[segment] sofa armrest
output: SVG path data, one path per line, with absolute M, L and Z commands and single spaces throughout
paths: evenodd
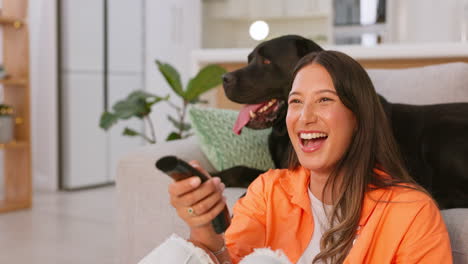
M 468 208 L 456 208 L 454 209 L 442 210 L 441 212 L 448 230 L 450 238 L 452 250 L 453 260 L 453 264 L 459 264 L 468 263 Z
M 175 155 L 187 161 L 196 160 L 208 171 L 214 171 L 213 167 L 202 152 L 195 137 L 187 139 L 160 143 L 140 148 L 121 159 L 118 164 L 116 182 L 117 208 L 117 235 L 118 263 L 136 263 L 173 233 L 177 233 L 183 237 L 187 237 L 188 229 L 183 221 L 179 219 L 175 211 L 170 204 L 167 186 L 173 180 L 155 168 L 155 161 L 165 155 Z M 226 188 L 225 193 L 230 207 L 245 190 L 241 188 Z

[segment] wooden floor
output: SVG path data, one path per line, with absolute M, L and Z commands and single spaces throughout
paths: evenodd
M 57 192 L 43 191 L 35 193 L 32 209 L 0 214 L 0 263 L 30 264 L 32 263 L 43 264 L 90 264 L 94 263 L 105 264 L 117 263 L 115 256 L 115 201 L 114 197 L 115 187 L 107 187 L 92 190 L 73 192 Z

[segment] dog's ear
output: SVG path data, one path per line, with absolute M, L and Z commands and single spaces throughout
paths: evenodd
M 295 41 L 297 53 L 298 57 L 302 58 L 302 57 L 311 52 L 320 51 L 324 50 L 317 44 L 311 40 L 304 38 L 300 38 L 302 39 L 298 39 Z

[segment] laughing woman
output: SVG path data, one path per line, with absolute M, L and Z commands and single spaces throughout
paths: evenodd
M 450 244 L 447 231 L 437 206 L 428 193 L 413 181 L 404 167 L 386 117 L 370 79 L 364 69 L 353 59 L 339 52 L 323 51 L 305 56 L 296 67 L 291 91 L 288 99 L 287 126 L 292 145 L 289 169 L 271 170 L 257 178 L 249 187 L 246 196 L 240 199 L 234 207 L 232 223 L 224 236 L 214 233 L 210 221 L 225 207 L 222 195 L 223 185 L 216 177 L 202 184 L 194 178 L 172 183 L 169 188 L 172 204 L 191 230 L 189 242 L 177 237 L 170 238 L 139 263 L 317 263 L 452 263 Z

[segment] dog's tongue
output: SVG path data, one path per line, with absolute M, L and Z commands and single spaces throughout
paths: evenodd
M 250 119 L 250 111 L 255 112 L 259 109 L 265 104 L 263 103 L 259 103 L 261 104 L 247 105 L 242 109 L 240 111 L 237 119 L 235 123 L 233 128 L 233 132 L 238 135 L 240 135 L 243 128 L 245 126 L 249 123 Z

